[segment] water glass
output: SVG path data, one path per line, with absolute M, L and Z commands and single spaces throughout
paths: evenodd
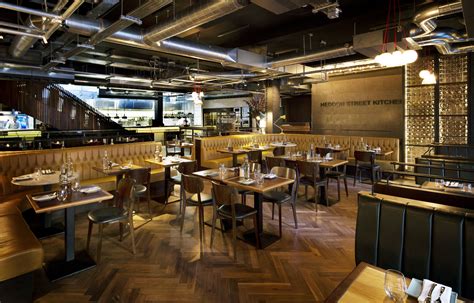
M 72 185 L 72 190 L 76 192 L 77 191 L 79 191 L 81 187 L 79 177 L 76 177 L 73 182 Z
M 395 302 L 403 302 L 407 295 L 406 293 L 407 289 L 406 283 L 404 275 L 400 272 L 392 269 L 387 269 L 385 273 L 384 289 L 387 296 Z
M 57 193 L 57 198 L 60 202 L 64 202 L 68 197 L 68 191 L 66 186 L 61 186 L 61 187 Z
M 255 177 L 257 185 L 262 185 L 264 182 L 264 173 L 263 175 L 260 171 L 256 171 L 258 172 L 255 172 Z
M 219 175 L 221 179 L 224 179 L 225 178 L 227 169 L 226 168 L 224 164 L 222 162 L 219 166 Z
M 436 188 L 440 188 L 440 189 L 444 188 L 444 180 L 442 179 L 435 179 L 435 184 Z
M 35 179 L 37 180 L 41 177 L 42 173 L 42 169 L 40 167 L 36 167 L 34 171 Z

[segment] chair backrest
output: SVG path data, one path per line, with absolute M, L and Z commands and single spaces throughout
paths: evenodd
M 120 208 L 124 208 L 133 209 L 133 204 L 134 200 L 133 195 L 133 189 L 135 184 L 135 180 L 129 176 L 127 175 L 119 181 L 117 188 L 115 199 L 115 206 Z
M 320 147 L 316 147 L 316 152 L 318 155 L 319 153 L 321 157 L 325 157 L 328 153 L 332 153 L 333 151 L 333 149 L 332 148 Z
M 259 151 L 249 151 L 247 154 L 248 160 L 249 162 L 253 162 L 260 163 L 261 159 L 261 152 Z
M 268 170 L 270 170 L 274 167 L 277 166 L 284 166 L 284 159 L 272 157 L 267 157 L 265 158 L 266 164 L 266 166 Z
M 305 176 L 310 177 L 316 180 L 320 180 L 320 167 L 318 162 L 310 162 L 299 160 L 297 160 L 296 163 L 298 171 L 300 176 Z
M 185 192 L 192 194 L 200 194 L 204 189 L 204 184 L 201 178 L 195 176 L 184 174 L 182 176 L 182 185 Z
M 273 155 L 276 156 L 281 156 L 285 155 L 285 147 L 276 147 L 273 151 Z
M 237 188 L 232 187 L 212 181 L 212 192 L 214 199 L 214 201 L 218 206 L 223 205 L 232 205 L 237 204 L 239 200 L 238 193 L 236 189 Z
M 354 157 L 356 162 L 368 162 L 372 164 L 372 165 L 375 164 L 375 152 L 371 151 L 361 151 L 357 150 L 355 151 L 354 152 Z
M 278 166 L 271 168 L 271 173 L 276 175 L 277 177 L 291 179 L 295 180 L 291 188 L 291 196 L 293 200 L 296 200 L 299 181 L 298 178 L 298 174 L 296 170 L 291 168 L 279 166 Z
M 190 175 L 191 174 L 197 170 L 197 161 L 194 160 L 194 161 L 181 162 L 178 167 L 177 170 L 182 174 Z
M 151 168 L 147 167 L 148 168 L 142 168 L 134 169 L 130 170 L 127 174 L 130 178 L 134 179 L 136 184 L 147 185 L 149 185 L 150 181 L 151 172 Z

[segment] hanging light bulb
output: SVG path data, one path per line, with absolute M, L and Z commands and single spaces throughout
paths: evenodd
M 403 54 L 402 53 L 405 63 L 406 64 L 410 64 L 414 62 L 418 59 L 418 53 L 414 50 L 406 50 L 408 51 L 404 51 Z
M 436 76 L 433 74 L 431 74 L 429 75 L 423 79 L 422 84 L 425 85 L 436 84 Z
M 430 71 L 426 70 L 421 70 L 419 74 L 419 77 L 423 79 L 427 77 L 431 74 Z

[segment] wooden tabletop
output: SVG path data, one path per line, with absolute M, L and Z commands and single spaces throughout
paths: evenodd
M 38 186 L 51 185 L 59 183 L 59 179 L 60 173 L 59 171 L 55 171 L 51 174 L 43 174 L 38 177 L 35 176 L 35 173 L 27 174 L 32 177 L 31 179 L 22 181 L 16 181 L 12 179 L 11 183 L 18 186 Z
M 270 146 L 261 146 L 257 147 L 253 146 L 246 146 L 242 148 L 246 149 L 244 150 L 255 151 L 265 151 L 274 149 L 274 147 Z
M 245 185 L 238 182 L 244 179 L 243 177 L 236 176 L 234 172 L 229 169 L 228 170 L 225 177 L 221 180 L 220 175 L 208 175 L 214 173 L 219 173 L 219 169 L 211 169 L 202 171 L 194 172 L 193 175 L 209 180 L 216 181 L 241 189 L 248 190 L 253 192 L 262 193 L 270 191 L 277 188 L 291 184 L 295 181 L 291 179 L 277 177 L 273 179 L 264 179 L 263 184 L 259 185 L 255 182 L 249 185 Z M 253 178 L 252 173 L 250 178 Z
M 331 151 L 337 153 L 339 152 L 342 152 L 350 150 L 350 148 L 348 147 L 341 147 L 331 146 L 325 147 L 321 146 L 317 146 L 316 148 L 323 149 L 329 149 L 333 150 Z
M 347 164 L 348 164 L 348 160 L 338 159 L 331 159 L 329 160 L 325 158 L 315 159 L 317 158 L 310 159 L 306 159 L 301 156 L 277 156 L 274 158 L 280 158 L 291 161 L 297 161 L 295 160 L 303 161 L 311 163 L 312 162 L 318 162 L 320 166 L 320 167 L 327 168 L 333 168 Z
M 469 195 L 474 195 L 474 192 L 472 188 L 471 191 L 467 190 L 465 191 L 463 187 L 463 183 L 460 183 L 461 187 L 456 188 L 444 186 L 442 187 L 438 187 L 436 183 L 436 182 L 429 181 L 425 181 L 421 186 L 423 189 L 427 189 L 439 191 L 450 192 L 458 194 Z
M 145 162 L 157 165 L 164 167 L 170 167 L 179 165 L 181 163 L 186 162 L 190 162 L 194 161 L 189 159 L 183 158 L 173 158 L 177 160 L 170 160 L 166 158 L 162 158 L 164 159 L 161 161 L 153 159 L 149 159 L 145 160 Z
M 296 147 L 297 145 L 297 144 L 290 142 L 274 142 L 269 144 L 272 146 L 275 147 Z
M 346 302 L 350 303 L 367 302 L 392 302 L 387 296 L 384 290 L 385 271 L 382 269 L 362 262 L 347 276 L 327 298 L 324 302 L 339 302 L 341 303 Z M 418 302 L 416 298 L 407 297 L 405 302 Z M 406 279 L 407 288 L 409 286 L 411 279 L 407 278 Z M 457 302 L 465 302 L 458 298 Z
M 86 194 L 79 192 L 72 192 L 72 194 L 66 201 L 62 202 L 56 198 L 52 200 L 46 201 L 37 201 L 33 200 L 32 195 L 28 194 L 27 198 L 32 207 L 36 213 L 43 213 L 60 210 L 66 208 L 89 204 L 103 201 L 113 199 L 113 195 L 103 190 L 101 190 L 95 193 Z M 34 196 L 39 196 L 54 192 L 45 192 L 43 193 L 34 194 Z
M 193 143 L 178 143 L 180 144 L 172 143 L 167 143 L 167 146 L 171 147 L 188 148 L 192 148 L 194 146 Z
M 231 150 L 225 149 L 218 149 L 217 151 L 221 153 L 233 154 L 237 154 L 237 155 L 241 154 L 245 154 L 249 151 L 248 150 L 242 149 L 235 149 Z
M 111 176 L 123 175 L 124 174 L 128 171 L 130 170 L 142 168 L 141 166 L 133 164 L 130 166 L 131 165 L 122 164 L 124 165 L 113 166 L 113 167 L 109 169 L 105 169 L 102 167 L 93 167 L 93 169 L 106 175 Z

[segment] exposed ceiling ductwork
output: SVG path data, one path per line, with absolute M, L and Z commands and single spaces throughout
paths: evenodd
M 39 38 L 24 35 L 22 36 L 17 36 L 14 40 L 10 47 L 9 52 L 13 58 L 19 58 L 26 54 L 26 53 L 34 44 Z M 51 18 L 48 18 L 39 20 L 40 28 L 46 30 L 44 35 L 44 39 L 49 39 L 54 32 L 61 26 L 61 22 L 57 22 L 57 19 Z M 65 11 L 60 17 L 62 21 L 63 20 L 69 18 L 79 7 L 85 0 L 75 0 Z M 64 8 L 68 1 L 66 0 L 60 0 L 53 9 L 53 13 L 58 13 Z M 28 19 L 28 25 L 31 29 L 31 31 L 38 29 L 34 23 L 31 16 Z
M 297 64 L 301 64 L 318 61 L 336 58 L 347 56 L 355 54 L 352 46 L 346 45 L 342 47 L 333 48 L 310 53 L 295 57 L 291 57 L 286 59 L 279 59 L 270 61 L 268 64 L 269 67 L 274 68 L 290 65 Z

